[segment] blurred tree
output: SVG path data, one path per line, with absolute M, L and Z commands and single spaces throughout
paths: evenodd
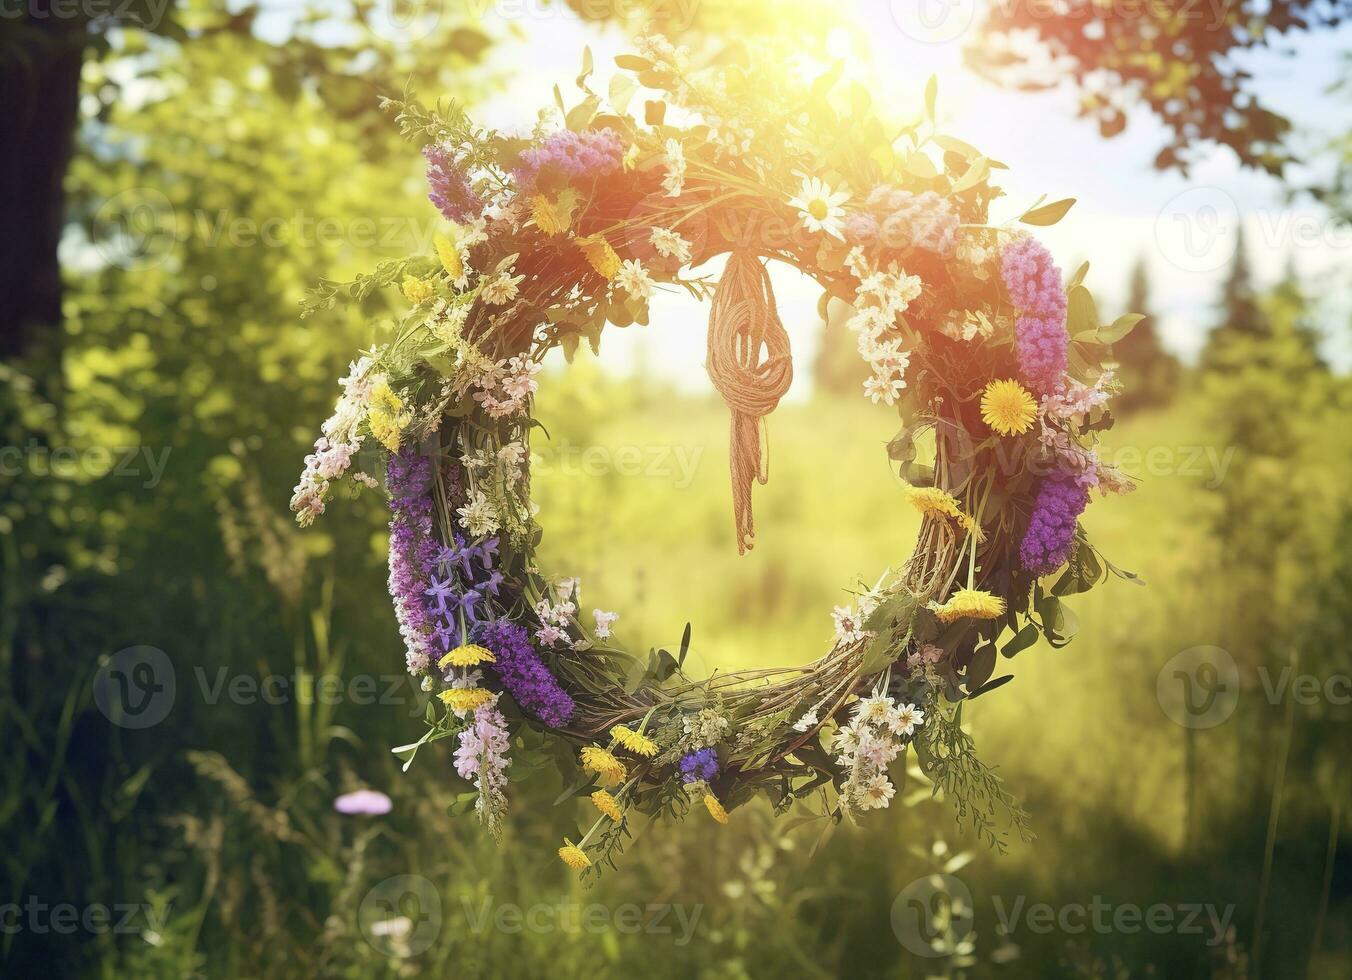
M 1294 32 L 1335 28 L 1352 12 L 1352 0 L 1238 0 L 1224 4 L 1106 3 L 1096 0 L 1072 0 L 1053 6 L 1045 3 L 999 3 L 990 5 L 990 14 L 977 41 L 966 49 L 970 65 L 998 82 L 1024 89 L 1044 89 L 1068 80 L 1081 91 L 1080 115 L 1096 121 L 1103 136 L 1112 137 L 1124 131 L 1131 106 L 1144 104 L 1173 134 L 1154 160 L 1157 168 L 1187 171 L 1191 162 L 1212 142 L 1231 148 L 1243 164 L 1280 176 L 1293 157 L 1284 142 L 1292 127 L 1289 120 L 1266 107 L 1247 84 L 1251 77 L 1236 55 L 1259 48 L 1270 49 Z
M 1131 273 L 1126 311 L 1143 314 L 1145 318 L 1124 338 L 1112 347 L 1119 364 L 1124 390 L 1114 402 L 1122 412 L 1168 404 L 1176 396 L 1182 368 L 1176 357 L 1160 345 L 1154 317 L 1149 310 L 1151 305 L 1148 268 L 1144 258 L 1138 258 Z
M 1234 341 L 1260 341 L 1271 336 L 1272 328 L 1253 284 L 1244 231 L 1241 225 L 1231 266 L 1221 290 L 1219 305 L 1220 316 L 1217 324 L 1208 335 L 1200 360 L 1201 369 L 1208 371 L 1237 369 L 1239 358 L 1250 356 L 1266 356 L 1268 348 L 1250 343 L 1235 345 Z
M 330 779 L 331 705 L 207 702 L 194 687 L 199 676 L 300 676 L 341 671 L 378 676 L 400 661 L 383 593 L 383 506 L 374 494 L 345 508 L 345 517 L 300 538 L 286 509 L 298 462 L 329 412 L 351 351 L 374 341 L 395 297 L 375 295 L 362 307 L 299 321 L 299 301 L 317 278 L 365 270 L 382 258 L 426 250 L 443 221 L 425 199 L 418 157 L 376 105 L 410 78 L 424 90 L 477 98 L 492 77 L 478 69 L 484 36 L 463 22 L 443 22 L 419 41 L 420 69 L 411 73 L 412 47 L 390 43 L 269 42 L 206 11 L 181 9 L 191 44 L 131 31 L 110 34 L 103 56 L 82 67 L 80 142 L 66 173 L 63 317 L 43 324 L 61 358 L 0 367 L 0 440 L 19 455 L 6 455 L 0 515 L 0 733 L 12 747 L 0 833 L 25 839 L 3 866 L 7 895 L 42 895 L 81 905 L 113 896 L 131 902 L 173 878 L 164 817 L 185 808 L 194 780 L 184 770 L 183 747 L 227 749 L 273 779 Z M 152 738 L 124 739 L 91 702 L 91 677 L 101 658 L 136 644 L 162 649 L 176 666 L 181 695 Z M 110 933 L 83 945 L 30 932 L 10 941 L 16 975 L 44 966 L 58 975 L 75 975 L 77 963 L 126 940 Z M 391 710 L 368 728 L 377 743 L 403 741 L 400 713 Z M 232 889 L 247 889 L 247 869 L 224 869 Z M 227 912 L 207 901 L 204 931 Z M 345 556 L 339 576 L 327 556 L 338 541 Z M 110 821 L 124 821 L 143 830 L 112 835 Z M 282 972 L 286 949 L 278 947 L 273 971 Z
M 82 67 L 86 62 L 125 57 L 130 38 L 153 37 L 160 43 L 148 51 L 196 43 L 224 33 L 247 39 L 265 55 L 256 62 L 282 94 L 306 85 L 338 116 L 366 117 L 368 127 L 381 126 L 374 93 L 398 93 L 406 83 L 426 82 L 447 68 L 480 61 L 489 37 L 467 20 L 442 29 L 439 11 L 407 24 L 388 24 L 371 4 L 357 3 L 346 18 L 296 10 L 292 29 L 274 43 L 254 29 L 263 7 L 257 3 L 234 5 L 218 0 L 123 0 L 99 4 L 28 0 L 17 17 L 4 14 L 0 46 L 0 130 L 0 172 L 10 203 L 0 214 L 0 358 L 32 353 L 37 342 L 49 366 L 58 356 L 61 286 L 57 249 L 70 214 L 65 197 L 65 175 L 75 146 Z M 90 124 L 104 119 L 112 104 L 126 96 L 126 86 L 143 86 L 156 72 L 153 57 L 147 67 L 122 62 L 131 71 L 102 75 L 102 85 L 84 91 L 100 108 L 84 115 Z M 54 379 L 46 369 L 38 369 L 36 382 L 46 390 Z M 121 215 L 133 226 L 151 210 Z M 410 39 L 419 39 L 419 58 L 414 58 Z M 433 34 L 440 37 L 435 45 L 426 43 Z M 322 23 L 322 40 L 314 25 Z

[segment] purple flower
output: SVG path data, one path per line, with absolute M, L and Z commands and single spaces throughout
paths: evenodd
M 447 219 L 456 222 L 465 222 L 481 216 L 485 206 L 483 200 L 475 193 L 467 176 L 447 148 L 435 145 L 424 146 L 422 152 L 428 164 L 427 177 L 430 188 L 429 199 Z
M 1017 239 L 1006 246 L 1002 253 L 1002 276 L 1012 303 L 1023 312 L 1061 318 L 1063 324 L 1066 310 L 1066 296 L 1060 270 L 1054 263 L 1048 250 L 1034 238 L 1026 236 Z
M 1050 254 L 1036 239 L 1024 236 L 1005 246 L 1002 255 L 1002 276 L 1011 301 L 1022 313 L 1016 327 L 1020 375 L 1038 394 L 1049 394 L 1059 389 L 1066 369 L 1068 337 L 1066 326 L 1067 301 L 1061 275 Z
M 542 176 L 557 176 L 566 181 L 587 177 L 601 177 L 615 172 L 620 168 L 623 146 L 618 134 L 608 128 L 580 133 L 564 131 L 553 134 L 545 139 L 540 146 L 523 151 L 513 172 L 519 189 L 524 193 L 532 193 Z
M 425 600 L 431 569 L 435 568 L 435 558 L 438 547 L 433 537 L 432 504 L 428 491 L 431 478 L 431 463 L 426 458 L 415 454 L 391 456 L 386 479 L 391 509 L 388 589 L 394 604 L 396 618 L 407 649 L 406 658 L 409 671 L 416 674 L 426 672 L 430 667 L 429 634 L 432 628 L 432 617 Z
M 490 666 L 497 674 L 503 685 L 521 707 L 552 728 L 561 728 L 571 721 L 575 706 L 572 698 L 560 685 L 531 645 L 526 628 L 500 619 L 479 624 L 474 631 L 474 640 L 494 653 L 495 661 Z
M 1039 488 L 1029 523 L 1020 546 L 1020 559 L 1025 568 L 1038 575 L 1049 575 L 1068 561 L 1073 543 L 1077 519 L 1088 504 L 1088 490 L 1072 477 L 1056 475 L 1046 478 Z
M 716 754 L 713 748 L 706 748 L 689 753 L 681 758 L 679 765 L 682 782 L 688 784 L 701 781 L 710 782 L 718 776 L 719 768 Z
M 392 808 L 392 801 L 385 793 L 367 789 L 362 789 L 341 795 L 334 800 L 334 809 L 340 813 L 350 815 L 382 815 L 390 812 Z
M 1020 377 L 1038 394 L 1050 394 L 1060 389 L 1067 365 L 1068 333 L 1065 324 L 1065 315 L 1044 315 L 1025 314 L 1019 318 L 1016 325 L 1017 351 Z

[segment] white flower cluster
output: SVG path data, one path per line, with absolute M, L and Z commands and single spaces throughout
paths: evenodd
M 872 267 L 861 248 L 855 247 L 847 258 L 847 266 L 859 281 L 856 291 L 855 311 L 846 324 L 856 334 L 859 353 L 874 373 L 864 384 L 865 392 L 873 402 L 893 405 L 906 385 L 904 376 L 909 363 L 909 352 L 901 350 L 902 338 L 894 334 L 896 320 L 921 293 L 923 282 L 917 277 L 906 274 L 894 261 L 884 270 Z
M 665 170 L 662 185 L 667 197 L 679 197 L 683 190 L 686 174 L 686 162 L 682 145 L 676 138 L 667 138 L 665 145 L 664 166 Z
M 569 639 L 568 627 L 574 623 L 580 601 L 581 585 L 579 577 L 561 579 L 554 588 L 559 601 L 551 603 L 548 598 L 542 598 L 535 606 L 535 612 L 542 625 L 536 632 L 537 639 L 546 647 L 555 647 L 558 643 Z M 592 611 L 595 625 L 594 634 L 597 639 L 610 639 L 611 627 L 620 618 L 618 613 L 604 611 L 598 608 Z M 572 644 L 575 649 L 582 645 L 584 641 L 580 640 Z
M 314 444 L 315 453 L 305 456 L 303 471 L 289 504 L 301 527 L 308 527 L 325 510 L 325 499 L 331 483 L 345 474 L 351 465 L 351 458 L 359 450 L 362 439 L 356 431 L 366 416 L 371 390 L 381 377 L 371 374 L 372 358 L 363 357 L 349 365 L 349 375 L 339 381 L 342 392 L 335 405 L 334 413 L 321 426 L 322 435 Z
M 683 727 L 685 738 L 690 748 L 695 750 L 715 746 L 725 740 L 730 728 L 730 720 L 718 710 L 711 708 L 705 708 L 694 714 L 683 719 Z
M 473 394 L 474 400 L 480 403 L 492 418 L 502 418 L 523 413 L 528 407 L 530 398 L 540 387 L 534 377 L 542 370 L 542 365 L 525 354 L 518 354 L 509 359 L 501 360 L 477 373 L 473 383 L 480 389 Z
M 850 724 L 840 729 L 833 739 L 832 748 L 837 754 L 837 763 L 848 770 L 848 776 L 842 788 L 842 807 L 866 810 L 887 807 L 896 791 L 887 774 L 888 767 L 900 752 L 905 742 L 924 721 L 924 712 L 912 704 L 897 706 L 893 698 L 876 689 L 871 696 L 860 700 L 854 707 Z

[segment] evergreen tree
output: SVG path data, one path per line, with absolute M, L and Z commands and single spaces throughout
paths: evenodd
M 1159 341 L 1154 317 L 1150 311 L 1150 290 L 1147 265 L 1143 258 L 1138 258 L 1131 273 L 1126 311 L 1146 316 L 1126 337 L 1114 345 L 1113 352 L 1119 364 L 1119 376 L 1124 385 L 1124 391 L 1115 402 L 1122 412 L 1166 404 L 1175 396 L 1181 372 L 1181 365 L 1175 356 L 1163 348 Z
M 1235 358 L 1251 345 L 1235 341 L 1260 341 L 1270 337 L 1272 333 L 1271 325 L 1263 309 L 1253 284 L 1245 237 L 1241 225 L 1234 257 L 1220 297 L 1220 321 L 1208 336 L 1202 355 L 1200 364 L 1204 371 L 1230 371 L 1239 366 Z

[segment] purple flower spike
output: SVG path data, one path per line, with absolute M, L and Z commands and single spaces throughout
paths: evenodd
M 1077 519 L 1088 504 L 1088 490 L 1071 477 L 1056 475 L 1046 479 L 1039 488 L 1030 520 L 1020 547 L 1020 559 L 1025 568 L 1038 575 L 1051 574 L 1068 561 L 1073 544 Z
M 1042 244 L 1032 237 L 1022 237 L 1012 242 L 1004 248 L 1002 255 L 1002 277 L 1012 302 L 1023 312 L 1064 318 L 1067 300 L 1060 270 L 1054 263 L 1051 255 Z
M 572 698 L 560 685 L 532 647 L 526 629 L 505 619 L 478 624 L 474 632 L 475 641 L 494 653 L 496 661 L 488 666 L 496 672 L 502 684 L 522 708 L 553 728 L 563 728 L 572 718 L 575 706 Z
M 427 162 L 427 178 L 430 188 L 429 199 L 448 220 L 460 223 L 469 221 L 480 216 L 484 209 L 484 202 L 474 191 L 467 176 L 448 150 L 443 147 L 432 145 L 423 148 L 423 154 Z

